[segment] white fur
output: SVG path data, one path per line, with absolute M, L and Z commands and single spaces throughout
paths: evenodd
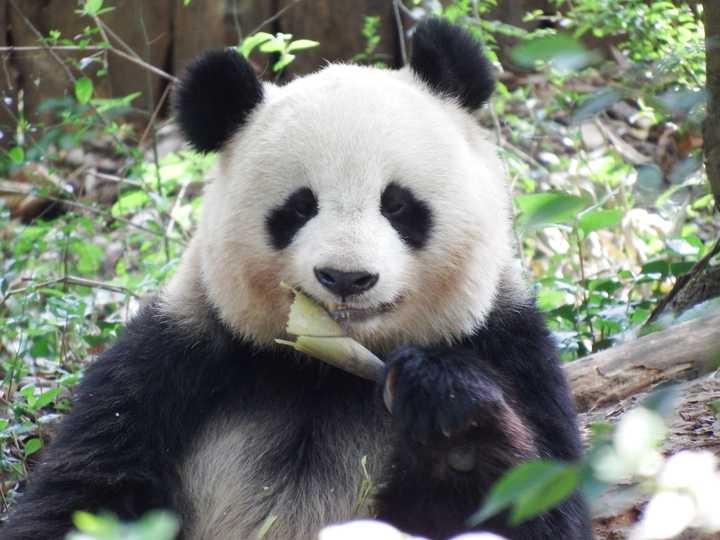
M 349 326 L 351 335 L 367 345 L 386 349 L 404 341 L 420 345 L 456 339 L 482 324 L 492 305 L 501 280 L 512 266 L 511 206 L 503 168 L 494 148 L 471 115 L 449 100 L 435 96 L 407 70 L 391 71 L 347 65 L 332 65 L 317 73 L 294 81 L 283 87 L 272 87 L 248 121 L 222 151 L 214 180 L 207 188 L 199 231 L 167 293 L 167 310 L 193 320 L 197 297 L 203 289 L 223 319 L 237 334 L 264 345 L 283 334 L 291 296 L 278 286 L 281 280 L 300 287 L 326 303 L 339 301 L 317 282 L 312 268 L 327 266 L 344 270 L 366 270 L 380 275 L 377 285 L 353 303 L 364 308 L 402 299 L 396 310 Z M 410 249 L 380 212 L 380 195 L 391 180 L 407 187 L 430 206 L 435 221 L 428 244 L 421 250 Z M 289 247 L 279 252 L 271 247 L 265 227 L 266 215 L 296 189 L 309 186 L 319 198 L 319 213 L 300 230 Z
M 326 430 L 314 442 L 311 452 L 321 452 L 314 460 L 296 456 L 302 467 L 289 460 L 279 460 L 273 452 L 276 448 L 284 448 L 295 426 L 287 422 L 286 415 L 261 415 L 253 421 L 242 422 L 229 418 L 219 418 L 209 424 L 178 473 L 183 480 L 183 495 L 190 506 L 186 521 L 185 537 L 189 540 L 225 540 L 254 539 L 269 519 L 273 524 L 264 536 L 264 540 L 307 540 L 316 538 L 321 526 L 361 516 L 369 516 L 371 502 L 363 491 L 364 481 L 378 482 L 389 442 L 388 424 L 380 422 L 365 424 L 349 418 L 345 425 Z

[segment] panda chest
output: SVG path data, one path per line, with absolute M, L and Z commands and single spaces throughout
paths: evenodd
M 386 418 L 380 414 L 343 414 L 331 409 L 309 412 L 287 407 L 284 411 L 268 410 L 241 417 L 218 417 L 207 423 L 181 467 L 183 520 L 186 528 L 184 536 L 187 540 L 225 540 L 257 537 L 259 531 L 268 529 L 263 538 L 283 540 L 315 538 L 321 526 L 368 513 L 369 498 L 368 487 L 378 485 L 389 445 L 389 431 Z

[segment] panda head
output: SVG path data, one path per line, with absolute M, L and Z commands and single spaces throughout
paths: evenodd
M 471 115 L 487 100 L 494 87 L 491 66 L 470 34 L 438 19 L 428 19 L 416 28 L 410 67 L 395 71 L 349 65 L 332 65 L 280 87 L 259 82 L 247 62 L 234 51 L 211 52 L 189 67 L 176 95 L 177 121 L 191 145 L 200 151 L 220 152 L 214 179 L 206 191 L 200 225 L 189 253 L 173 288 L 196 288 L 236 334 L 263 345 L 282 335 L 292 295 L 278 285 L 283 281 L 300 289 L 326 306 L 356 340 L 380 349 L 405 342 L 424 344 L 457 339 L 483 323 L 512 259 L 509 195 L 497 153 Z

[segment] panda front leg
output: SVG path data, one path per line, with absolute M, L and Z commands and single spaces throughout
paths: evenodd
M 499 376 L 483 365 L 476 353 L 461 348 L 441 347 L 426 349 L 403 347 L 390 356 L 386 370 L 385 397 L 393 415 L 397 440 L 383 486 L 377 498 L 378 518 L 410 533 L 437 540 L 441 540 L 468 530 L 467 518 L 478 509 L 493 483 L 514 464 L 538 456 L 534 435 L 499 382 Z M 536 519 L 512 530 L 505 528 L 506 516 L 499 516 L 496 520 L 483 524 L 482 529 L 500 533 L 512 539 L 576 538 L 572 524 L 563 525 L 562 519 Z

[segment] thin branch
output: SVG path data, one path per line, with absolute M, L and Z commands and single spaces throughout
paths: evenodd
M 71 207 L 86 211 L 105 218 L 121 222 L 133 228 L 147 233 L 179 244 L 185 246 L 185 242 L 179 239 L 173 238 L 167 238 L 164 234 L 133 222 L 125 218 L 118 216 L 114 216 L 109 212 L 77 202 L 48 195 L 34 195 L 40 199 L 55 202 Z M 30 196 L 34 196 L 25 190 L 17 189 L 10 187 L 3 187 L 2 192 Z
M 73 285 L 105 290 L 118 293 L 126 294 L 139 299 L 138 295 L 126 287 L 71 275 L 67 275 L 62 277 L 16 289 L 10 289 L 5 295 L 0 303 L 5 303 L 6 300 L 13 295 L 29 292 L 36 289 L 49 287 L 54 285 L 73 286 Z M 32 281 L 30 278 L 23 281 Z
M 286 12 L 304 0 L 293 0 L 293 2 L 284 7 L 277 12 L 273 15 L 262 22 L 247 35 L 252 35 L 256 33 L 261 30 L 265 26 L 273 22 L 283 15 Z
M 147 126 L 142 135 L 138 144 L 138 146 L 142 147 L 146 139 L 152 130 L 154 138 L 154 126 L 158 116 L 169 94 L 172 87 L 169 83 L 165 88 L 151 116 Z
M 142 59 L 122 38 L 108 26 L 105 22 L 98 18 L 97 22 L 98 22 L 109 36 L 119 43 L 119 44 L 127 53 L 136 58 L 142 60 Z
M 143 183 L 133 180 L 115 175 L 100 172 L 95 169 L 90 169 L 89 173 L 98 178 L 108 181 L 130 185 L 135 187 L 144 189 L 146 187 Z
M 169 221 L 167 226 L 165 232 L 166 237 L 170 237 L 177 222 L 177 221 L 174 217 L 174 213 L 179 206 L 183 199 L 190 183 L 185 181 L 182 186 L 176 197 L 173 205 L 168 215 L 169 217 Z M 180 228 L 180 232 L 182 233 L 184 237 L 187 237 L 187 233 L 184 229 Z
M 15 2 L 15 0 L 9 0 L 10 4 L 26 25 L 36 37 L 39 43 L 41 43 L 41 48 L 47 52 L 63 69 L 68 79 L 71 83 L 75 82 L 76 78 L 68 67 L 58 55 L 54 52 L 52 48 L 45 43 L 44 37 L 33 24 L 25 15 Z
M 405 39 L 405 34 L 399 7 L 400 0 L 393 0 L 393 7 L 394 19 L 396 26 L 398 35 L 398 39 L 402 64 L 404 66 L 408 64 L 408 59 L 406 46 Z
M 4 46 L 0 48 L 0 53 L 33 52 L 41 51 L 64 52 L 91 52 L 108 51 L 116 55 L 149 71 L 158 76 L 166 79 L 174 83 L 179 81 L 178 78 L 136 57 L 114 47 L 102 47 L 90 46 L 86 47 L 76 46 Z M 67 67 L 57 55 L 53 55 L 66 69 Z

